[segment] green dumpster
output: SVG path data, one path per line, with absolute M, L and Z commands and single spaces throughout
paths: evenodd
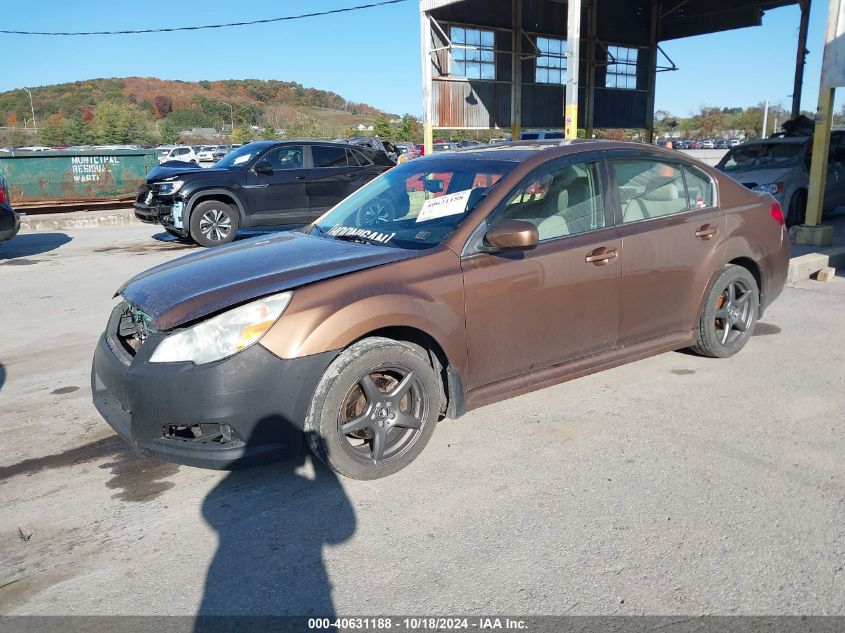
M 147 173 L 158 164 L 155 149 L 123 150 L 91 150 L 74 151 L 16 152 L 10 155 L 0 153 L 0 172 L 8 183 L 12 205 L 19 206 L 46 205 L 68 203 L 110 201 L 134 198 Z

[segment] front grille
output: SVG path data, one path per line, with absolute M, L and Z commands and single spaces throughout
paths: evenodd
M 116 338 L 124 350 L 131 355 L 134 356 L 147 339 L 151 331 L 150 326 L 150 317 L 127 303 L 122 305 L 122 309 L 117 327 Z

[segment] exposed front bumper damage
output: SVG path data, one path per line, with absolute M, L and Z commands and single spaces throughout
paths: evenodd
M 189 233 L 189 228 L 185 222 L 185 202 L 172 196 L 164 197 L 156 196 L 149 185 L 143 185 L 133 205 L 135 217 L 142 222 L 152 224 L 159 224 L 186 237 Z
M 165 334 L 152 332 L 134 355 L 117 334 L 127 304 L 120 304 L 113 313 L 106 331 L 100 338 L 93 361 L 91 383 L 94 404 L 102 416 L 123 439 L 145 453 L 173 462 L 199 467 L 227 469 L 298 455 L 303 447 L 303 427 L 309 404 L 318 381 L 337 354 L 332 352 L 292 360 L 280 359 L 258 343 L 224 360 L 204 365 L 188 363 L 149 363 L 149 356 Z

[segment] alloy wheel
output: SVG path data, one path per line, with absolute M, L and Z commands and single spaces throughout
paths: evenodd
M 200 220 L 200 231 L 208 240 L 215 241 L 222 241 L 228 237 L 232 229 L 230 217 L 223 211 L 217 208 L 208 210 L 204 213 Z
M 731 347 L 736 344 L 748 334 L 754 319 L 754 315 L 752 302 L 753 292 L 742 280 L 732 280 L 719 296 L 716 302 L 715 322 L 717 338 L 723 346 Z
M 388 223 L 392 221 L 392 213 L 390 207 L 386 202 L 380 200 L 376 200 L 367 205 L 363 212 L 363 223 L 369 226 Z
M 409 368 L 398 366 L 383 366 L 368 371 L 350 388 L 342 402 L 338 418 L 338 430 L 344 450 L 358 462 L 378 466 L 389 464 L 399 459 L 412 448 L 420 437 L 428 414 L 429 401 L 422 383 L 415 372 Z

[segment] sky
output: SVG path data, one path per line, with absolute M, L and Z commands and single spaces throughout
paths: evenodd
M 351 101 L 363 101 L 392 113 L 421 114 L 418 1 L 411 0 L 405 3 L 332 16 L 219 30 L 141 35 L 62 37 L 0 35 L 0 60 L 5 61 L 0 78 L 0 91 L 101 77 L 146 76 L 185 80 L 241 78 L 278 79 L 334 91 Z M 656 107 L 685 118 L 703 106 L 747 107 L 766 100 L 790 108 L 799 16 L 797 6 L 773 10 L 764 15 L 764 26 L 663 43 L 663 48 L 681 70 L 658 74 Z M 86 0 L 82 4 L 60 0 L 13 3 L 14 8 L 3 12 L 2 29 L 43 31 L 112 30 L 181 26 L 259 19 L 353 6 L 365 0 L 284 0 L 280 2 L 238 2 L 231 0 L 145 0 L 141 5 L 120 0 Z M 815 0 L 811 15 L 808 62 L 803 101 L 804 110 L 816 111 L 827 3 Z

